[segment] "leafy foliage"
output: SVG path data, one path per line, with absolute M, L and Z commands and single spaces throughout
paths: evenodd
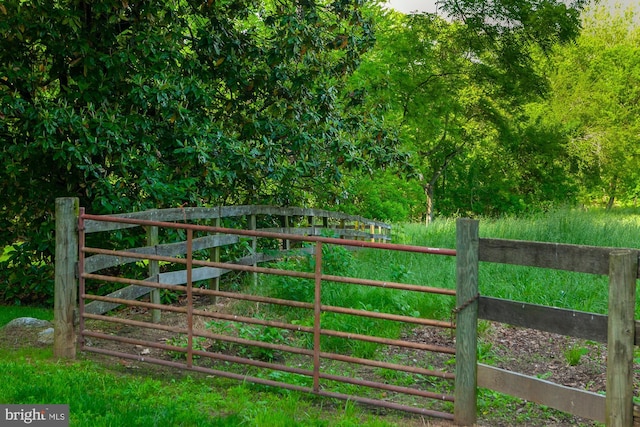
M 54 197 L 75 196 L 93 213 L 123 212 L 153 207 L 247 203 L 293 204 L 307 201 L 313 188 L 324 188 L 324 200 L 332 200 L 345 170 L 375 168 L 396 161 L 394 134 L 385 132 L 376 114 L 351 107 L 353 96 L 343 96 L 344 82 L 374 41 L 369 8 L 361 1 L 261 2 L 246 0 L 196 2 L 189 0 L 139 2 L 122 0 L 75 1 L 57 0 L 6 0 L 0 9 L 0 152 L 0 189 L 3 201 L 0 210 L 0 246 L 20 241 L 34 262 L 51 262 L 51 226 Z
M 594 201 L 611 207 L 618 199 L 622 204 L 634 203 L 640 192 L 638 170 L 640 163 L 640 114 L 638 104 L 640 97 L 640 29 L 634 21 L 633 8 L 629 8 L 625 13 L 612 13 L 601 7 L 593 10 L 585 16 L 583 32 L 574 44 L 557 47 L 548 66 L 554 94 L 547 105 L 553 117 L 569 134 L 568 150 L 573 159 L 573 170 L 581 184 L 581 200 L 586 203 Z
M 563 2 L 506 0 L 493 2 L 481 0 L 460 2 L 451 0 L 441 4 L 448 19 L 429 13 L 405 15 L 390 13 L 379 19 L 378 43 L 366 58 L 351 82 L 354 87 L 368 88 L 375 106 L 385 111 L 385 118 L 399 128 L 404 150 L 411 153 L 411 166 L 406 172 L 406 179 L 416 180 L 423 189 L 422 211 L 428 220 L 437 212 L 444 214 L 498 213 L 520 211 L 533 203 L 566 197 L 567 192 L 558 189 L 567 184 L 561 160 L 565 157 L 562 135 L 555 126 L 538 126 L 539 115 L 527 110 L 528 104 L 541 98 L 549 88 L 546 77 L 536 64 L 541 53 L 549 53 L 554 43 L 570 41 L 578 34 L 580 1 L 567 6 Z M 546 144 L 542 151 L 536 145 Z M 392 180 L 400 185 L 403 179 Z

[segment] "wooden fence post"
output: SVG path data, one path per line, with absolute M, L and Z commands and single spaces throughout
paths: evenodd
M 146 228 L 147 236 L 147 245 L 155 247 L 159 244 L 159 231 L 157 226 L 151 226 Z M 148 273 L 151 281 L 159 282 L 159 261 L 149 260 Z M 160 289 L 155 288 L 150 291 L 150 302 L 156 304 L 161 304 L 161 298 Z M 157 309 L 152 309 L 152 323 L 160 323 L 161 319 L 161 310 Z
M 252 255 L 255 259 L 253 266 L 256 267 L 258 266 L 257 259 L 258 259 L 257 248 L 257 237 L 253 236 L 252 239 Z M 254 231 L 257 230 L 257 222 L 256 215 L 254 214 L 249 217 L 250 222 L 249 226 L 250 230 Z M 253 272 L 253 285 L 257 287 L 258 279 L 258 273 Z
M 56 243 L 55 252 L 55 279 L 54 312 L 54 336 L 53 353 L 54 357 L 75 359 L 76 353 L 76 339 L 74 325 L 77 303 L 77 280 L 76 273 L 78 258 L 78 234 L 79 198 L 57 198 L 55 202 Z
M 282 226 L 284 229 L 284 233 L 289 234 L 290 232 L 289 228 L 290 226 L 290 218 L 288 215 L 284 215 L 286 216 L 281 217 L 281 222 Z M 290 240 L 286 239 L 283 242 L 283 250 L 287 250 L 287 251 L 291 249 Z
M 220 247 L 221 246 L 217 245 L 213 248 L 209 248 L 209 257 L 211 261 L 218 263 L 220 262 Z M 216 291 L 220 291 L 220 275 L 214 278 L 209 281 L 209 289 L 213 289 Z M 214 227 L 221 227 L 221 222 L 220 217 L 215 218 Z M 217 296 L 211 296 L 210 301 L 215 305 L 218 301 Z M 221 233 L 215 233 L 218 235 Z
M 635 296 L 636 276 L 638 259 L 635 251 L 623 250 L 617 250 L 610 253 L 609 288 L 608 339 L 606 389 L 606 427 L 633 427 L 633 367 L 635 328 Z
M 478 307 L 478 247 L 479 243 L 478 230 L 478 220 L 462 219 L 457 219 L 456 228 L 456 307 L 453 312 L 457 316 L 456 339 L 456 363 L 454 421 L 457 425 L 472 425 L 476 422 L 477 412 L 477 329 Z

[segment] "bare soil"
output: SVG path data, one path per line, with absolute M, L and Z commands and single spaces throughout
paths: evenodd
M 553 334 L 495 323 L 481 322 L 479 338 L 479 353 L 481 362 L 526 375 L 536 376 L 558 384 L 596 392 L 605 392 L 607 346 L 600 344 Z M 588 420 L 582 419 L 517 399 L 505 399 L 503 395 L 481 394 L 486 401 L 479 404 L 478 426 L 486 427 L 519 426 L 594 426 L 599 424 Z M 163 343 L 169 342 L 175 334 L 165 331 L 121 325 L 93 323 L 90 329 L 144 340 Z M 85 353 L 80 357 L 86 357 L 117 368 L 161 375 L 182 375 L 165 368 L 118 357 L 107 357 L 91 353 Z M 422 327 L 406 332 L 402 338 L 411 341 L 452 347 L 454 338 L 448 331 L 426 327 Z M 17 348 L 41 345 L 36 342 L 38 330 L 22 329 L 0 330 L 0 348 Z M 109 342 L 94 343 L 90 338 L 87 345 L 97 345 L 114 351 L 135 352 L 139 355 L 170 360 L 174 357 L 162 349 Z M 453 425 L 443 420 L 410 415 L 402 416 L 402 425 L 439 427 Z M 383 359 L 411 359 L 417 356 L 410 351 L 390 347 Z M 119 313 L 130 319 L 149 319 L 149 314 L 145 310 L 129 309 Z M 163 313 L 163 323 L 185 326 L 184 318 L 171 313 Z M 439 355 L 428 361 L 431 365 L 446 364 L 450 356 Z M 230 308 L 222 301 L 215 305 L 205 306 L 205 310 L 226 311 Z M 640 366 L 634 364 L 635 380 L 634 389 L 638 391 Z M 204 320 L 196 317 L 194 326 L 204 329 Z M 569 363 L 571 349 L 581 356 Z M 491 399 L 500 400 L 496 410 L 492 410 Z M 363 372 L 362 377 L 366 379 L 371 373 Z M 379 414 L 384 415 L 384 411 L 375 410 Z

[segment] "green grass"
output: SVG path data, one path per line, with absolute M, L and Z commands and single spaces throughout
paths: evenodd
M 640 248 L 640 210 L 622 210 L 561 210 L 520 218 L 480 219 L 479 228 L 480 237 L 564 243 L 607 247 Z M 479 265 L 479 288 L 482 295 L 603 314 L 607 312 L 608 288 L 608 277 L 586 274 L 528 267 L 483 263 Z M 409 278 L 414 282 L 426 285 L 439 285 L 451 288 L 455 286 L 455 260 L 439 256 L 417 256 L 395 253 L 377 256 L 381 265 L 391 266 L 403 263 Z M 397 242 L 434 247 L 455 248 L 455 220 L 440 219 L 428 227 L 417 224 L 407 224 L 396 227 Z M 441 318 L 447 314 L 445 308 L 435 303 L 431 312 L 425 307 L 424 315 Z M 636 317 L 640 317 L 640 311 L 636 308 Z
M 21 317 L 31 317 L 43 320 L 53 321 L 53 309 L 24 306 L 4 306 L 0 305 L 0 327 L 4 326 L 12 320 Z
M 377 427 L 403 425 L 402 418 L 386 419 L 377 417 L 347 402 L 317 401 L 301 393 L 274 390 L 233 381 L 202 376 L 181 376 L 177 373 L 153 374 L 138 371 L 134 374 L 124 373 L 109 369 L 93 361 L 58 362 L 37 356 L 40 350 L 34 349 L 29 357 L 19 356 L 6 349 L 0 349 L 0 367 L 4 377 L 12 380 L 0 382 L 0 404 L 70 404 L 70 425 L 75 426 L 311 426 L 352 426 Z

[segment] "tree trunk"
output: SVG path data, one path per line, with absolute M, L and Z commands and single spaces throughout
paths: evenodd
M 431 183 L 427 183 L 424 187 L 424 189 L 426 200 L 426 214 L 425 225 L 428 227 L 433 220 L 433 186 Z
M 610 193 L 606 209 L 608 210 L 612 209 L 613 206 L 615 201 L 615 196 L 617 188 L 617 178 L 614 178 L 613 182 L 610 185 Z

